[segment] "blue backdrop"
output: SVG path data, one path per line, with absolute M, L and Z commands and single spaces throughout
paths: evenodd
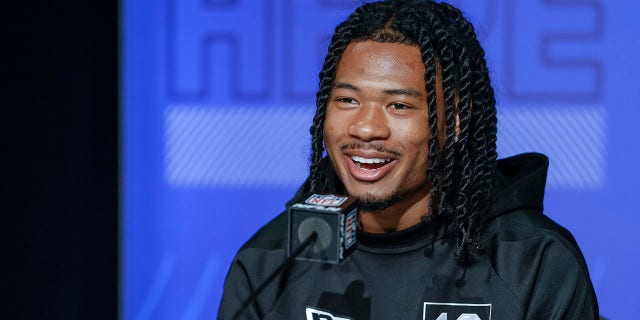
M 215 319 L 225 274 L 234 254 L 255 230 L 282 211 L 286 202 L 306 176 L 309 140 L 308 130 L 314 109 L 317 77 L 332 29 L 362 0 L 123 0 L 122 5 L 122 177 L 122 248 L 121 298 L 123 319 Z M 546 214 L 572 231 L 585 254 L 603 314 L 612 319 L 630 319 L 640 314 L 639 278 L 635 271 L 640 262 L 636 230 L 640 223 L 637 189 L 639 177 L 637 133 L 640 95 L 638 53 L 640 49 L 639 2 L 591 0 L 471 0 L 450 2 L 462 8 L 475 25 L 486 52 L 498 101 L 499 132 L 498 141 L 500 157 L 526 151 L 538 151 L 548 154 L 551 160 L 546 197 Z

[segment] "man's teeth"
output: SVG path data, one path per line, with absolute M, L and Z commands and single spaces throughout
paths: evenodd
M 370 158 L 365 158 L 358 156 L 351 156 L 352 160 L 359 163 L 364 163 L 368 164 L 381 163 L 390 162 L 391 160 L 392 159 Z

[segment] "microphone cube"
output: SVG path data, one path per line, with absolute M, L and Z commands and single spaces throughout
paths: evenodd
M 302 260 L 326 263 L 337 264 L 344 260 L 356 247 L 357 217 L 357 198 L 348 196 L 324 194 L 310 194 L 303 203 L 295 203 L 288 208 L 289 223 L 288 238 L 288 252 L 289 256 L 314 232 L 318 233 L 316 241 L 312 243 L 297 256 L 295 260 Z

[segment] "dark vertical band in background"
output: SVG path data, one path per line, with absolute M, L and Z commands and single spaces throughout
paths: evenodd
M 9 254 L 2 257 L 3 266 L 7 268 L 9 302 L 0 317 L 8 319 L 118 319 L 118 165 L 119 159 L 118 136 L 118 76 L 119 62 L 118 1 L 51 1 L 37 0 L 16 4 L 3 4 L 3 57 L 2 77 L 7 84 L 2 91 L 2 121 L 3 193 L 2 227 Z

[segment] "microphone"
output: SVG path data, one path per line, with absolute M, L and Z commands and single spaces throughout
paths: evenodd
M 343 261 L 356 247 L 357 215 L 357 205 L 358 201 L 356 197 L 326 194 L 314 194 L 307 195 L 304 202 L 292 204 L 289 208 L 289 231 L 288 252 L 291 257 L 293 250 L 300 247 L 307 237 L 315 232 L 318 234 L 316 243 L 304 249 L 295 259 L 317 262 L 337 264 Z
M 344 260 L 356 247 L 357 215 L 357 198 L 353 197 L 324 194 L 312 194 L 302 203 L 295 203 L 288 208 L 288 258 L 265 279 L 242 305 L 233 316 L 232 319 L 238 319 L 257 298 L 269 284 L 292 265 L 295 260 L 302 260 L 337 264 Z

